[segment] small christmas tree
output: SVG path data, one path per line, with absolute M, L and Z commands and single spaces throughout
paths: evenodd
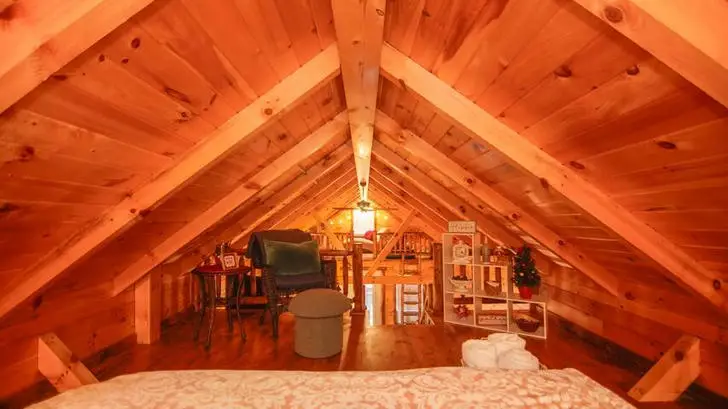
M 541 279 L 539 273 L 535 267 L 535 263 L 531 255 L 531 249 L 527 246 L 523 245 L 517 252 L 514 263 L 514 271 L 513 282 L 518 287 L 539 287 Z

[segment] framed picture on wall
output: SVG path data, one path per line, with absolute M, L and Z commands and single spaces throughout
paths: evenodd
M 239 267 L 239 261 L 240 257 L 235 253 L 224 253 L 221 257 L 221 262 L 223 270 L 227 270 L 234 269 Z

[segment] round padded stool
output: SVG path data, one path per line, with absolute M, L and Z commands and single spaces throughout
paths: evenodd
M 351 309 L 351 301 L 340 292 L 329 289 L 311 289 L 296 295 L 290 303 L 288 309 L 295 317 L 295 326 L 294 349 L 297 354 L 309 358 L 323 358 L 332 356 L 341 352 L 343 344 L 343 313 Z

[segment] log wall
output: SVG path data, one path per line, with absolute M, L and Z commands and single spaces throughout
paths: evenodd
M 561 316 L 594 334 L 604 338 L 654 362 L 658 360 L 682 334 L 691 334 L 701 338 L 701 359 L 702 373 L 698 380 L 698 384 L 720 395 L 728 397 L 728 323 L 712 311 L 711 307 L 702 305 L 697 297 L 679 293 L 669 287 L 661 287 L 659 283 L 649 286 L 642 286 L 632 283 L 633 290 L 626 295 L 626 300 L 620 301 L 607 293 L 581 274 L 566 268 L 554 266 L 550 275 L 544 277 L 544 281 L 550 293 L 549 310 Z
M 132 288 L 112 298 L 108 296 L 110 283 L 105 274 L 71 274 L 47 290 L 24 304 L 0 321 L 0 380 L 0 408 L 6 399 L 27 389 L 50 388 L 45 379 L 37 370 L 37 336 L 53 331 L 77 357 L 83 360 L 99 356 L 102 351 L 115 344 L 134 336 L 134 294 Z M 183 264 L 181 260 L 157 267 L 162 272 L 162 320 L 172 320 L 175 315 L 186 310 L 192 303 L 189 274 L 182 274 Z

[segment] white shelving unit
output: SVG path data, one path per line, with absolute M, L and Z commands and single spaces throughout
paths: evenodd
M 443 245 L 443 276 L 444 322 L 481 328 L 493 331 L 517 333 L 524 336 L 547 339 L 547 296 L 543 289 L 531 299 L 522 299 L 512 283 L 512 266 L 505 262 L 491 262 L 487 248 L 479 233 L 444 233 L 442 241 Z M 538 317 L 540 324 L 536 332 L 527 332 L 520 329 L 516 320 L 521 316 Z M 465 258 L 454 258 L 453 247 L 464 244 L 467 248 Z M 459 316 L 455 309 L 458 305 L 467 310 L 467 316 Z M 456 281 L 455 277 L 466 279 Z

